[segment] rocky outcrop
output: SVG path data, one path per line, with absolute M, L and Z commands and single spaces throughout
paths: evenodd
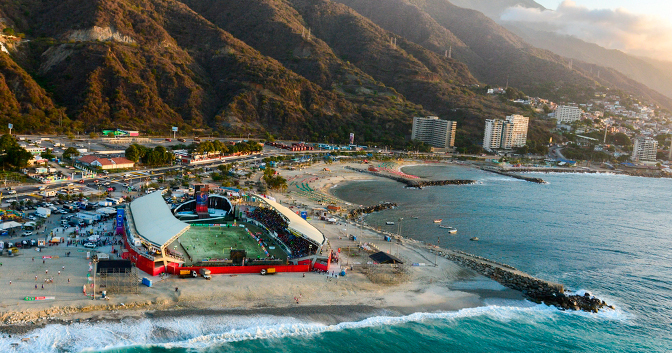
M 114 41 L 129 44 L 135 43 L 135 40 L 129 36 L 120 33 L 111 27 L 101 27 L 95 26 L 91 28 L 86 30 L 73 30 L 68 36 L 69 41 L 75 41 L 79 42 L 84 41 Z

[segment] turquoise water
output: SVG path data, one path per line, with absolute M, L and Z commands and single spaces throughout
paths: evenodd
M 399 208 L 369 215 L 366 222 L 385 228 L 384 222 L 402 220 L 402 235 L 430 242 L 440 241 L 441 246 L 458 249 L 504 262 L 539 277 L 559 282 L 578 292 L 588 291 L 616 306 L 616 310 L 594 314 L 561 311 L 554 308 L 520 301 L 490 301 L 483 307 L 444 313 L 421 313 L 400 317 L 389 317 L 382 313 L 365 320 L 328 325 L 298 319 L 267 316 L 242 317 L 230 316 L 187 317 L 64 326 L 51 325 L 25 336 L 39 336 L 35 343 L 23 346 L 19 351 L 40 352 L 78 351 L 139 352 L 370 352 L 630 352 L 663 352 L 672 350 L 672 199 L 672 180 L 638 178 L 625 176 L 569 174 L 541 175 L 550 184 L 538 185 L 462 167 L 406 167 L 405 172 L 435 178 L 474 179 L 480 181 L 477 185 L 433 187 L 422 190 L 405 189 L 395 182 L 356 182 L 334 188 L 334 193 L 344 199 L 364 205 L 387 201 L 398 202 Z M 441 217 L 444 224 L 458 228 L 457 235 L 448 235 L 431 222 Z M 7 347 L 10 340 L 0 337 L 0 347 Z M 481 238 L 479 242 L 468 241 L 473 235 Z

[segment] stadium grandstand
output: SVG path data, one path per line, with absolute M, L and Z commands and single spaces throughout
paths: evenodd
M 157 191 L 148 195 L 138 198 L 127 205 L 124 230 L 126 250 L 122 255 L 123 259 L 128 259 L 135 263 L 137 267 L 146 272 L 155 275 L 162 272 L 169 263 L 183 263 L 184 259 L 182 255 L 167 248 L 169 244 L 189 230 L 190 225 L 175 218 L 162 197 L 162 191 Z
M 289 259 L 297 259 L 320 254 L 322 247 L 326 242 L 325 236 L 317 229 L 291 210 L 268 198 L 258 195 L 253 195 L 253 198 L 259 202 L 259 206 L 249 209 L 245 212 L 245 216 L 254 223 L 264 228 L 288 247 L 289 255 Z

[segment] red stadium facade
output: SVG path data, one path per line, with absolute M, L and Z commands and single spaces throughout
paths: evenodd
M 184 266 L 185 260 L 182 254 L 166 249 L 167 245 L 178 238 L 190 227 L 184 222 L 184 229 L 180 230 L 180 226 L 173 232 L 156 232 L 154 228 L 162 223 L 160 219 L 151 219 L 162 212 L 161 208 L 168 208 L 157 190 L 156 195 L 151 194 L 135 200 L 122 212 L 118 215 L 123 217 L 123 226 L 121 230 L 124 246 L 121 257 L 134 263 L 138 269 L 152 276 L 156 276 L 163 273 L 178 274 L 180 270 L 193 270 L 208 269 L 213 274 L 232 274 L 259 273 L 265 269 L 274 268 L 276 272 L 306 272 L 316 270 L 327 271 L 331 262 L 331 254 L 327 257 L 317 255 L 318 252 L 314 250 L 309 256 L 296 255 L 290 264 L 276 265 L 249 265 L 207 266 Z M 164 215 L 163 223 L 169 223 L 177 220 L 170 214 L 170 219 Z M 149 208 L 153 209 L 151 213 L 147 213 L 142 217 L 143 211 Z M 133 204 L 142 198 L 148 198 L 137 204 Z M 327 242 L 325 237 L 322 242 Z M 207 201 L 207 194 L 200 197 L 205 196 Z

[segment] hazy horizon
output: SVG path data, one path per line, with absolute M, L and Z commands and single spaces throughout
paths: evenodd
M 505 10 L 499 18 L 504 21 L 514 21 L 527 22 L 547 25 L 549 30 L 558 34 L 574 36 L 585 41 L 595 43 L 608 49 L 617 49 L 629 54 L 667 61 L 672 53 L 672 3 L 663 3 L 646 0 L 636 2 L 623 0 L 610 1 L 590 0 L 537 0 L 537 2 L 548 9 L 544 11 L 537 9 L 515 7 Z

